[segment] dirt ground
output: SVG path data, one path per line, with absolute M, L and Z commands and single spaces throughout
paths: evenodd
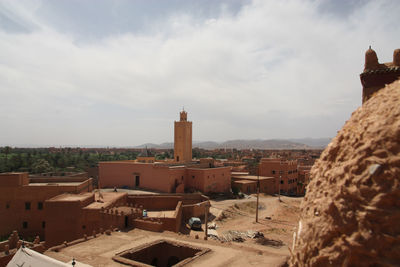
M 229 231 L 234 231 L 246 233 L 248 231 L 257 231 L 263 234 L 265 238 L 254 238 L 246 237 L 240 240 L 244 242 L 233 242 L 252 249 L 262 249 L 267 247 L 275 251 L 288 256 L 290 255 L 288 247 L 292 247 L 293 233 L 298 223 L 299 215 L 299 207 L 303 198 L 281 196 L 281 201 L 275 196 L 260 194 L 259 201 L 259 206 L 258 223 L 256 223 L 256 195 L 252 195 L 248 198 L 242 199 L 229 199 L 211 200 L 211 205 L 209 219 L 209 224 L 216 224 L 217 228 L 216 230 L 219 237 L 223 237 Z M 194 237 L 198 235 L 200 239 L 204 239 L 204 223 L 201 231 L 190 230 L 190 236 Z
M 299 206 L 302 198 L 281 197 L 282 202 L 278 202 L 278 197 L 260 195 L 259 204 L 259 223 L 255 222 L 256 199 L 254 195 L 244 199 L 220 199 L 211 201 L 210 216 L 210 224 L 216 223 L 218 235 L 222 237 L 226 231 L 234 231 L 245 232 L 249 230 L 258 231 L 264 235 L 256 238 L 246 237 L 240 242 L 232 241 L 228 242 L 214 239 L 204 240 L 204 232 L 194 230 L 179 234 L 170 232 L 157 233 L 136 229 L 120 232 L 113 232 L 110 236 L 101 235 L 84 242 L 63 248 L 58 252 L 47 250 L 45 254 L 56 259 L 69 263 L 73 257 L 80 262 L 94 266 L 126 266 L 111 259 L 114 255 L 128 249 L 161 239 L 188 244 L 195 246 L 209 248 L 211 251 L 184 266 L 280 266 L 286 262 L 290 253 L 287 246 L 291 246 L 293 231 L 299 217 Z M 202 229 L 206 229 L 204 223 Z

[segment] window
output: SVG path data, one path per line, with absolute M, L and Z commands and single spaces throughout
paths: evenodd
M 38 210 L 42 210 L 43 208 L 43 202 L 38 202 Z
M 285 173 L 283 171 L 279 171 L 279 174 L 283 175 L 281 174 Z
M 277 172 L 274 170 L 272 170 L 272 174 L 275 174 Z
M 282 180 L 279 182 L 282 184 L 284 184 L 284 181 Z
M 193 180 L 195 177 L 193 174 L 192 176 Z
M 26 229 L 28 228 L 28 222 L 24 221 L 22 225 L 23 228 Z
M 8 203 L 6 203 L 6 209 L 9 209 L 10 208 L 10 204 Z
M 31 208 L 31 203 L 29 202 L 25 202 L 25 210 L 30 210 Z
M 45 228 L 45 221 L 42 221 L 42 228 Z
M 83 224 L 82 229 L 86 229 L 86 226 L 84 225 Z

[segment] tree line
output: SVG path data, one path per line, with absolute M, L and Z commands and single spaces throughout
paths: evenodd
M 140 152 L 132 150 L 113 151 L 90 149 L 68 148 L 12 148 L 7 146 L 0 148 L 0 172 L 24 172 L 37 173 L 52 172 L 83 171 L 90 167 L 96 166 L 99 161 L 130 160 L 134 160 Z

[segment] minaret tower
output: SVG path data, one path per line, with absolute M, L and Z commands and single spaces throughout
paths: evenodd
M 180 113 L 180 121 L 174 121 L 174 158 L 175 162 L 183 162 L 183 163 L 192 161 L 192 122 L 187 121 L 187 112 L 183 110 Z

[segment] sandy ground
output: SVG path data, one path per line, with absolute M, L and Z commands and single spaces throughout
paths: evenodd
M 268 253 L 277 253 L 286 257 L 290 256 L 289 247 L 292 248 L 293 233 L 298 223 L 299 215 L 299 207 L 303 198 L 297 197 L 297 198 L 281 196 L 281 202 L 278 197 L 260 194 L 259 201 L 259 210 L 258 221 L 256 224 L 256 214 L 255 210 L 256 204 L 256 195 L 252 195 L 248 198 L 242 199 L 231 199 L 211 200 L 209 225 L 215 223 L 217 227 L 216 231 L 220 237 L 231 230 L 243 232 L 247 232 L 248 230 L 261 232 L 264 236 L 264 239 L 249 238 L 245 238 L 243 242 L 228 242 L 232 244 L 239 245 L 243 248 L 268 251 Z M 199 236 L 199 239 L 203 239 L 205 227 L 203 223 L 202 231 L 188 230 L 191 237 Z M 279 266 L 283 261 L 269 266 Z M 246 265 L 252 265 L 250 262 Z
M 47 251 L 43 254 L 64 262 L 69 262 L 73 258 L 80 262 L 93 266 L 127 266 L 111 260 L 115 254 L 135 247 L 161 239 L 190 245 L 202 248 L 209 248 L 210 251 L 184 266 L 218 266 L 222 267 L 229 266 L 278 266 L 286 260 L 286 253 L 266 247 L 260 249 L 256 249 L 236 243 L 223 243 L 213 240 L 207 240 L 196 239 L 187 235 L 180 235 L 170 232 L 156 233 L 135 229 L 128 232 L 113 232 L 110 236 L 104 235 L 99 235 L 95 238 L 72 246 L 63 248 L 59 252 Z
M 286 262 L 290 253 L 287 246 L 291 246 L 293 231 L 299 217 L 299 206 L 302 198 L 281 197 L 282 202 L 278 202 L 278 197 L 260 195 L 259 204 L 259 223 L 255 222 L 255 195 L 245 199 L 223 199 L 211 201 L 212 206 L 210 210 L 210 223 L 216 223 L 219 236 L 228 230 L 244 231 L 251 230 L 263 232 L 266 241 L 274 241 L 261 244 L 257 243 L 258 238 L 245 238 L 244 242 L 223 242 L 212 239 L 204 240 L 204 231 L 189 230 L 186 226 L 182 226 L 183 233 L 175 233 L 169 232 L 157 233 L 136 229 L 125 232 L 114 232 L 111 236 L 100 235 L 96 238 L 63 249 L 59 252 L 48 251 L 44 254 L 68 263 L 73 257 L 81 262 L 95 266 L 125 266 L 112 260 L 112 256 L 119 252 L 157 240 L 162 239 L 191 244 L 195 246 L 208 247 L 211 251 L 184 266 L 280 266 Z
M 291 245 L 294 229 L 298 222 L 299 216 L 299 207 L 303 198 L 296 198 L 281 196 L 281 202 L 274 196 L 265 196 L 260 193 L 259 204 L 258 224 L 255 222 L 256 218 L 256 214 L 255 210 L 256 204 L 256 199 L 255 194 L 248 199 L 237 200 L 211 201 L 212 207 L 210 211 L 216 218 L 212 221 L 217 224 L 217 232 L 222 233 L 229 230 L 237 230 L 241 231 L 252 230 L 262 232 L 266 238 L 282 241 L 285 244 L 284 249 Z

